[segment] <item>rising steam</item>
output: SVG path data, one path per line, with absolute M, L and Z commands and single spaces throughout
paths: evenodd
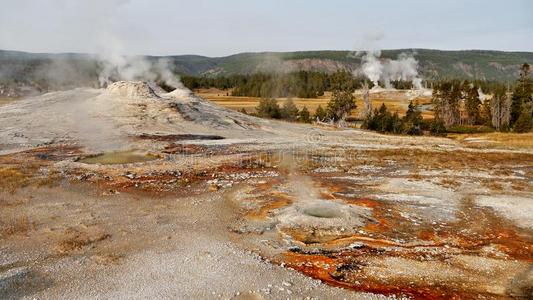
M 92 0 L 90 1 L 58 1 L 58 10 L 65 11 L 65 24 L 60 28 L 68 28 L 71 32 L 82 32 L 86 42 L 91 45 L 95 57 L 99 63 L 98 81 L 101 88 L 117 80 L 140 80 L 149 82 L 162 81 L 166 84 L 175 88 L 182 88 L 180 80 L 174 73 L 170 61 L 162 58 L 147 58 L 142 56 L 124 55 L 127 51 L 126 42 L 128 37 L 123 32 L 131 32 L 131 28 L 125 28 L 120 22 L 123 11 L 127 9 L 130 4 L 130 0 Z M 136 38 L 144 40 L 151 40 L 145 31 L 136 33 Z
M 407 81 L 411 81 L 413 85 L 416 89 L 422 89 L 422 80 L 418 73 L 418 61 L 414 58 L 413 54 L 400 53 L 396 59 L 387 59 L 381 58 L 381 48 L 378 43 L 385 38 L 384 34 L 377 32 L 372 33 L 367 33 L 359 39 L 356 47 L 360 49 L 367 49 L 364 51 L 356 51 L 354 58 L 361 57 L 361 68 L 356 71 L 357 75 L 363 75 L 373 82 L 374 86 L 378 87 L 381 81 L 385 88 L 392 88 L 391 81 L 396 81 L 400 80 Z
M 146 58 L 138 56 L 125 56 L 117 54 L 119 55 L 107 56 L 100 56 L 98 57 L 102 66 L 102 70 L 99 74 L 99 82 L 101 87 L 104 87 L 116 80 L 128 80 L 126 81 L 139 80 L 146 81 L 152 83 L 159 81 L 165 82 L 165 84 L 174 88 L 183 88 L 183 85 L 177 75 L 173 72 L 171 62 L 170 60 L 163 58 L 151 61 Z
M 391 81 L 403 80 L 404 81 L 411 81 L 416 89 L 422 89 L 422 80 L 419 76 L 418 71 L 418 62 L 411 54 L 401 53 L 396 60 L 388 59 L 381 59 L 381 50 L 368 50 L 362 57 L 362 62 L 361 71 L 367 78 L 373 82 L 374 86 L 379 86 L 379 81 L 383 82 L 385 88 L 392 88 Z
M 378 58 L 382 55 L 380 50 L 371 50 L 366 52 L 366 53 L 362 58 L 362 66 L 361 70 L 366 76 L 366 77 L 374 83 L 374 86 L 378 86 L 378 82 L 383 74 L 383 66 Z

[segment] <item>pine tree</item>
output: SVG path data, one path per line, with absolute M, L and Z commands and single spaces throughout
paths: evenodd
M 392 115 L 391 120 L 391 132 L 396 134 L 400 134 L 404 132 L 405 131 L 405 127 L 404 123 L 400 117 L 399 118 L 398 112 L 396 112 Z
M 524 133 L 529 132 L 532 130 L 533 126 L 533 118 L 531 114 L 525 110 L 522 112 L 520 116 L 515 123 L 513 130 L 515 132 L 520 133 Z
M 309 112 L 306 106 L 305 106 L 300 110 L 299 115 L 299 120 L 300 122 L 309 123 L 311 122 L 311 117 Z
M 462 98 L 462 92 L 461 83 L 456 80 L 452 81 L 444 81 L 437 84 L 435 86 L 432 99 L 432 103 L 434 107 L 435 116 L 444 122 L 446 126 L 451 126 L 459 124 L 460 120 L 460 102 Z
M 446 101 L 444 84 L 442 83 L 436 83 L 433 88 L 432 98 L 431 102 L 432 102 L 435 118 L 439 118 L 441 120 L 445 119 Z
M 325 110 L 319 105 L 316 110 L 315 113 L 314 118 L 318 121 L 325 121 L 327 117 L 327 114 Z
M 471 125 L 478 124 L 480 120 L 480 110 L 481 102 L 479 96 L 478 87 L 473 84 L 470 87 L 466 86 L 465 99 L 465 106 L 467 117 L 467 124 Z
M 436 118 L 431 122 L 430 127 L 430 134 L 436 136 L 446 136 L 446 129 L 445 125 L 443 121 L 437 118 Z
M 337 121 L 344 120 L 344 118 L 348 116 L 352 109 L 355 109 L 356 107 L 353 94 L 354 90 L 354 86 L 351 73 L 344 71 L 340 71 L 332 75 L 331 81 L 331 85 L 332 95 L 327 107 L 327 111 L 328 115 L 333 121 Z
M 449 105 L 448 101 L 451 88 L 451 83 L 448 81 L 442 81 L 444 82 L 439 82 L 435 85 L 433 94 L 432 98 L 432 102 L 436 118 L 438 118 L 447 124 L 449 117 Z
M 423 119 L 423 118 L 419 109 L 417 103 L 413 103 L 411 100 L 408 106 L 408 109 L 404 118 L 405 122 L 410 122 L 414 125 L 418 126 L 422 123 Z
M 403 119 L 403 125 L 404 129 L 403 130 L 406 134 L 413 135 L 421 135 L 422 133 L 421 127 L 423 119 L 420 111 L 419 111 L 416 102 L 414 105 L 412 101 L 409 104 L 408 109 L 406 112 L 406 114 Z
M 331 99 L 328 103 L 327 109 L 329 117 L 333 120 L 336 121 L 344 120 L 348 116 L 352 109 L 356 109 L 356 106 L 353 95 L 351 91 L 341 90 L 333 90 Z
M 298 109 L 291 98 L 290 100 L 290 98 L 285 101 L 281 110 L 281 118 L 285 120 L 291 121 L 295 121 L 298 115 Z
M 528 63 L 524 63 L 520 70 L 520 76 L 517 83 L 512 96 L 512 100 L 510 118 L 511 116 L 510 124 L 513 125 L 518 119 L 522 113 L 523 110 L 527 110 L 531 114 L 533 111 L 532 104 L 533 106 L 533 100 L 532 96 L 533 90 L 533 85 L 531 79 L 527 76 L 529 76 L 530 67 Z
M 460 103 L 462 99 L 462 90 L 461 83 L 457 81 L 453 81 L 447 99 L 447 116 L 446 120 L 447 126 L 453 126 L 459 124 L 461 119 L 460 108 Z
M 279 119 L 281 116 L 281 114 L 279 106 L 276 100 L 272 99 L 265 98 L 260 100 L 259 104 L 256 109 L 257 111 L 257 115 L 260 117 Z
M 491 101 L 486 99 L 486 100 L 483 101 L 482 108 L 482 113 L 479 115 L 481 116 L 480 120 L 480 124 L 482 124 L 486 126 L 492 126 L 492 120 L 491 105 Z

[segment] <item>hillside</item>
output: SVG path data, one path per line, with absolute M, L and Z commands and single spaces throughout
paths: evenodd
M 174 57 L 178 70 L 194 75 L 217 73 L 236 74 L 277 71 L 312 70 L 330 72 L 340 69 L 356 70 L 360 65 L 360 58 L 355 56 L 353 52 L 345 51 L 305 51 L 307 52 L 257 53 L 243 53 L 221 58 L 193 57 L 195 62 L 182 56 Z M 446 51 L 422 49 L 399 49 L 397 50 L 386 50 L 382 52 L 382 58 L 396 58 L 401 52 L 414 53 L 420 65 L 420 70 L 424 78 L 438 78 L 449 77 L 465 79 L 507 80 L 516 78 L 519 65 L 525 62 L 533 63 L 533 52 L 508 52 L 479 50 L 463 51 Z M 191 68 L 193 64 L 198 68 Z
M 246 53 L 214 58 L 194 55 L 168 56 L 164 57 L 149 56 L 143 57 L 150 61 L 169 60 L 174 72 L 185 75 L 197 75 L 215 76 L 221 74 L 245 74 L 261 72 L 287 72 L 301 70 L 312 70 L 326 72 L 333 72 L 340 69 L 356 70 L 360 65 L 360 58 L 347 51 L 306 51 L 302 52 L 280 52 Z M 80 86 L 98 86 L 98 73 L 102 67 L 94 56 L 83 54 L 38 54 L 14 51 L 0 51 L 0 95 L 8 95 L 10 89 L 30 86 L 39 90 L 58 89 Z M 382 51 L 382 58 L 395 58 L 402 52 L 414 53 L 419 63 L 419 68 L 423 78 L 429 79 L 442 78 L 479 79 L 506 81 L 516 78 L 519 65 L 525 62 L 533 64 L 533 52 L 509 52 L 480 50 L 458 51 L 447 51 L 420 49 L 399 49 Z

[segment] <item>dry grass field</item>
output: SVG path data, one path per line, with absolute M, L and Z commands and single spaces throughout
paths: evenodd
M 246 109 L 247 112 L 253 112 L 261 99 L 257 97 L 243 97 L 231 96 L 231 90 L 205 89 L 199 89 L 194 92 L 202 97 L 225 107 L 236 110 Z M 370 96 L 371 100 L 374 107 L 379 107 L 383 102 L 392 111 L 403 115 L 407 109 L 410 100 L 407 91 L 383 91 L 385 92 L 373 93 Z M 331 92 L 326 92 L 324 95 L 317 98 L 291 98 L 299 109 L 306 106 L 312 114 L 316 109 L 320 105 L 324 108 L 326 107 L 331 95 Z M 363 106 L 361 92 L 356 90 L 355 95 L 357 105 L 357 109 L 352 112 L 352 116 L 359 117 L 360 110 Z M 431 99 L 430 97 L 421 96 L 414 99 L 420 104 L 425 104 L 430 103 Z M 423 111 L 423 118 L 432 118 L 432 113 L 429 111 Z M 280 105 L 288 98 L 276 98 Z
M 470 147 L 483 148 L 488 146 L 497 148 L 516 149 L 533 149 L 533 133 L 520 134 L 510 133 L 492 132 L 494 133 L 461 134 L 448 134 L 448 137 L 462 142 Z M 247 113 L 255 112 L 255 108 L 258 104 L 261 98 L 253 97 L 241 97 L 231 96 L 231 90 L 205 89 L 201 89 L 194 91 L 200 96 L 225 107 L 236 110 L 246 109 Z M 373 93 L 370 95 L 372 102 L 374 108 L 379 107 L 383 102 L 392 112 L 398 112 L 401 116 L 405 114 L 410 100 L 409 95 L 407 91 L 382 91 L 384 92 Z M 320 105 L 325 108 L 331 96 L 331 92 L 326 92 L 325 95 L 317 98 L 291 98 L 299 109 L 306 106 L 312 114 L 316 109 Z M 356 90 L 355 95 L 357 105 L 357 109 L 352 112 L 352 116 L 358 117 L 363 106 L 361 92 Z M 414 98 L 419 104 L 427 104 L 431 103 L 431 97 L 425 96 L 421 96 Z M 422 110 L 422 114 L 425 119 L 430 119 L 434 117 L 432 111 L 426 110 Z M 277 98 L 278 102 L 281 106 L 287 98 Z
M 0 106 L 7 104 L 15 100 L 16 99 L 10 98 L 1 98 L 0 96 Z
M 520 134 L 514 133 L 510 133 L 495 132 L 491 133 L 465 134 L 449 134 L 448 136 L 457 140 L 469 143 L 477 143 L 481 146 L 488 144 L 495 147 L 500 148 L 520 148 L 533 149 L 533 133 L 524 133 Z

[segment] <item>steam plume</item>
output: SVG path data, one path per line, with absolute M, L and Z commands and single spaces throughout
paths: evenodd
M 103 66 L 102 70 L 99 75 L 100 86 L 105 87 L 116 79 L 131 81 L 132 80 L 141 80 L 151 82 L 155 82 L 159 80 L 163 81 L 165 84 L 174 88 L 184 88 L 178 76 L 172 71 L 170 59 L 159 59 L 151 61 L 143 57 L 137 56 L 123 56 L 119 54 L 109 56 L 98 56 Z
M 378 82 L 383 74 L 383 66 L 378 58 L 382 55 L 380 50 L 371 50 L 366 52 L 366 53 L 362 58 L 362 71 L 367 77 L 370 80 L 374 83 L 374 86 L 378 86 Z
M 411 55 L 404 53 L 399 54 L 397 59 L 395 60 L 388 59 L 384 60 L 381 59 L 381 50 L 369 50 L 362 57 L 362 65 L 361 70 L 364 75 L 373 82 L 374 86 L 378 86 L 380 81 L 384 82 L 385 88 L 391 88 L 391 81 L 403 80 L 406 81 L 411 81 L 416 89 L 422 89 L 422 80 L 419 76 L 418 71 L 418 61 Z
M 141 80 L 151 82 L 162 79 L 167 85 L 177 88 L 182 87 L 179 77 L 175 76 L 169 61 L 161 59 L 130 55 L 126 56 L 125 46 L 127 37 L 124 33 L 132 30 L 120 23 L 123 11 L 127 9 L 130 4 L 131 0 L 94 0 L 90 1 L 58 1 L 58 5 L 65 11 L 64 26 L 60 26 L 73 32 L 82 32 L 93 48 L 93 52 L 100 65 L 98 77 L 99 85 L 103 87 L 115 80 Z M 144 31 L 136 33 L 139 39 L 150 40 Z

